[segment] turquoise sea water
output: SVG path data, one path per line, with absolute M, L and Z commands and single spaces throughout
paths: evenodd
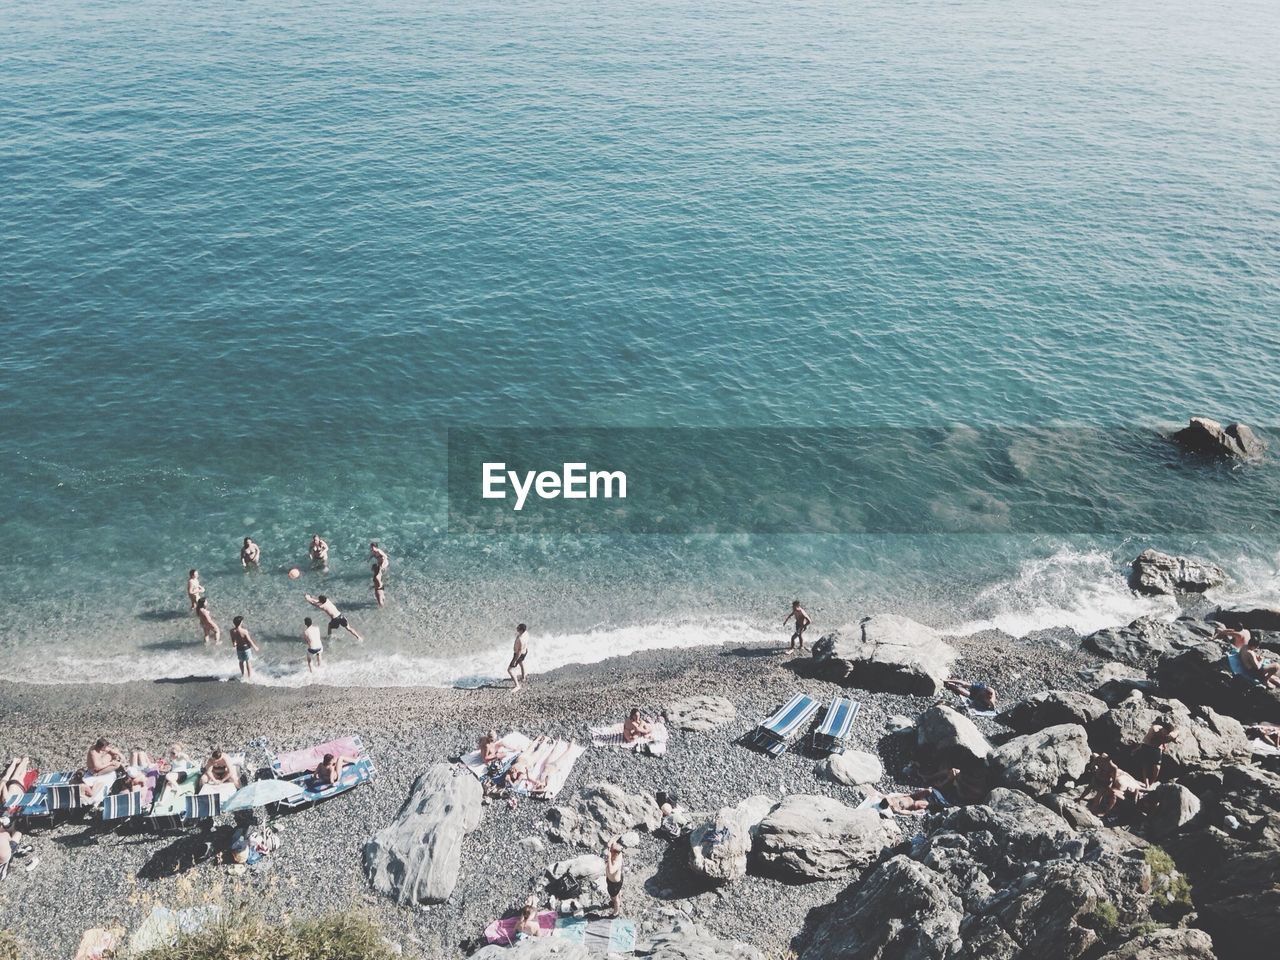
M 1280 11 L 1272 2 L 658 2 L 593 4 L 364 2 L 189 4 L 0 3 L 0 643 L 10 676 L 48 681 L 231 672 L 227 654 L 204 652 L 181 606 L 186 569 L 200 567 L 223 629 L 241 612 L 265 639 L 265 677 L 295 682 L 302 590 L 328 590 L 370 640 L 361 650 L 336 644 L 331 682 L 447 682 L 499 673 L 512 622 L 530 621 L 540 667 L 644 647 L 776 635 L 787 599 L 801 595 L 823 628 L 888 605 L 950 627 L 1098 626 L 1156 608 L 1123 591 L 1121 562 L 1146 543 L 1141 529 L 1075 536 L 460 536 L 447 533 L 444 441 L 448 426 L 1150 426 L 1202 413 L 1267 425 L 1280 422 Z M 1232 518 L 1227 529 L 1162 543 L 1219 557 L 1235 574 L 1234 596 L 1280 596 L 1273 525 Z M 363 552 L 374 536 L 393 552 L 387 609 L 371 610 Z M 315 529 L 334 545 L 332 571 L 285 580 Z M 264 571 L 242 575 L 235 554 L 246 533 L 264 545 Z M 981 500 L 984 490 L 937 489 L 939 511 Z M 1264 463 L 1247 482 L 1280 486 Z M 775 453 L 743 450 L 742 470 Z M 1206 492 L 1232 479 L 1206 470 Z M 1138 449 L 1118 473 L 1145 469 Z

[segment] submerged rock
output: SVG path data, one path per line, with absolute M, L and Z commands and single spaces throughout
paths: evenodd
M 1266 443 L 1247 425 L 1233 422 L 1225 427 L 1219 422 L 1206 417 L 1192 417 L 1188 426 L 1174 433 L 1171 437 L 1184 451 L 1197 454 L 1247 460 L 1258 459 L 1265 453 Z
M 884 849 L 898 838 L 896 823 L 884 820 L 876 810 L 851 808 L 829 797 L 806 795 L 793 795 L 787 797 L 762 820 L 757 829 L 755 851 L 765 868 L 799 879 L 829 879 L 855 869 L 864 868 L 876 860 Z
M 908 618 L 896 615 L 879 615 L 866 618 L 849 632 L 837 631 L 822 637 L 813 646 L 813 657 L 823 677 L 833 682 L 878 691 L 926 696 L 937 695 L 948 676 L 957 654 L 935 630 Z
M 1138 592 L 1150 595 L 1172 595 L 1182 593 L 1202 593 L 1227 581 L 1226 573 L 1219 567 L 1206 562 L 1168 554 L 1148 548 L 1132 561 L 1129 581 L 1131 588 Z
M 364 847 L 364 869 L 373 888 L 403 904 L 424 904 L 443 903 L 452 893 L 459 879 L 462 839 L 480 825 L 482 792 L 479 782 L 471 776 L 455 776 L 453 767 L 437 763 L 431 770 L 415 779 L 408 798 L 390 825 L 379 831 Z

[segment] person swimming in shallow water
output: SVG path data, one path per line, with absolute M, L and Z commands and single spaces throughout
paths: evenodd
M 260 563 L 261 551 L 259 546 L 251 538 L 245 536 L 240 554 L 240 560 L 243 568 L 247 569 L 251 566 L 258 567 Z
M 197 602 L 205 593 L 205 589 L 201 584 L 199 579 L 198 570 L 194 568 L 190 570 L 186 587 L 186 592 L 190 602 L 191 609 L 194 613 L 196 609 Z
M 322 569 L 327 569 L 328 563 L 329 545 L 316 532 L 312 538 L 309 545 L 309 556 L 313 565 Z
M 202 596 L 197 600 L 195 609 L 198 617 L 203 639 L 206 644 L 220 645 L 220 627 L 213 618 L 207 606 L 207 597 Z
M 371 565 L 372 575 L 372 589 L 374 593 L 376 602 L 379 607 L 383 607 L 385 600 L 385 592 L 383 582 L 383 567 L 379 563 L 375 562 Z

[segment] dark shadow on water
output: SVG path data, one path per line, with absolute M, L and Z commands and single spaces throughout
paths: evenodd
M 203 683 L 220 681 L 222 677 L 211 675 L 192 675 L 183 677 L 157 678 L 153 682 L 159 684 L 166 684 L 179 685 L 197 683 Z
M 147 622 L 171 622 L 189 618 L 195 623 L 195 618 L 188 608 L 187 610 L 154 610 L 144 611 L 138 614 L 138 619 Z
M 785 654 L 787 649 L 785 646 L 774 647 L 770 646 L 762 646 L 760 647 L 740 647 L 727 649 L 720 652 L 720 656 L 725 657 L 766 658 L 777 657 Z

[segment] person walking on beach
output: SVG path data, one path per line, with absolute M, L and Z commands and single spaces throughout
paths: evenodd
M 233 618 L 233 626 L 230 635 L 237 657 L 242 678 L 251 680 L 252 674 L 252 651 L 260 651 L 247 628 L 243 626 L 243 616 L 238 615 Z
M 328 561 L 329 545 L 316 532 L 312 538 L 309 547 L 309 555 L 313 565 L 322 569 L 327 569 Z
M 327 596 L 322 594 L 317 597 L 306 594 L 305 598 L 307 602 L 326 614 L 329 618 L 326 638 L 331 637 L 333 630 L 340 627 L 359 641 L 363 642 L 364 638 L 350 625 L 347 619 Z
M 197 600 L 195 608 L 200 624 L 203 640 L 207 645 L 211 642 L 215 645 L 220 645 L 220 627 L 214 620 L 207 606 L 207 597 L 201 597 Z
M 519 691 L 521 687 L 521 682 L 527 678 L 524 664 L 528 650 L 527 627 L 523 622 L 517 625 L 512 658 L 509 664 L 507 672 L 513 681 L 514 685 L 512 693 Z M 518 668 L 519 678 L 515 675 Z
M 194 569 L 190 569 L 186 589 L 187 595 L 189 599 L 192 611 L 196 610 L 197 600 L 206 593 L 199 580 L 198 570 Z
M 606 869 L 605 874 L 606 884 L 612 910 L 615 917 L 620 916 L 620 901 L 624 877 L 623 847 L 620 834 L 607 846 L 605 861 Z
M 378 607 L 384 607 L 385 594 L 383 582 L 383 568 L 379 563 L 375 562 L 371 565 L 372 575 L 372 587 Z
M 791 636 L 789 649 L 796 649 L 797 641 L 799 649 L 803 651 L 804 631 L 813 622 L 798 600 L 793 600 L 791 611 L 784 619 L 784 626 L 794 617 L 795 623 L 794 630 Z
M 383 573 L 389 568 L 389 556 L 385 550 L 380 547 L 377 541 L 372 541 L 370 545 L 369 557 L 376 563 Z
M 311 617 L 304 617 L 304 626 L 303 637 L 306 647 L 308 672 L 313 673 L 313 659 L 315 668 L 321 666 L 323 647 L 319 627 L 314 625 Z
M 258 567 L 260 563 L 261 549 L 252 538 L 245 536 L 240 554 L 240 560 L 243 568 L 247 569 L 251 566 Z

